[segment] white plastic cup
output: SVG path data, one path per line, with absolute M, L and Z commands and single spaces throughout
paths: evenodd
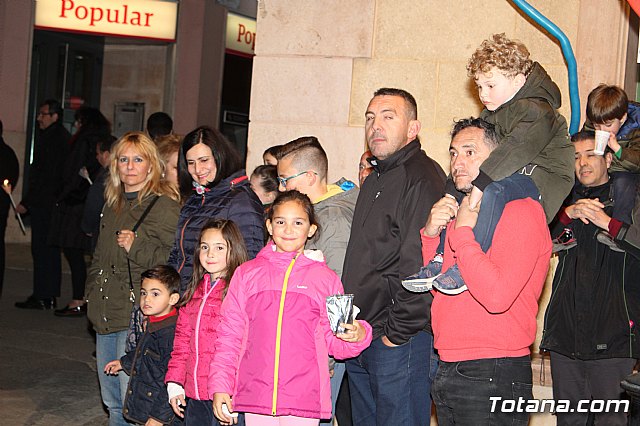
M 593 149 L 594 154 L 600 155 L 604 155 L 610 136 L 610 132 L 602 130 L 595 130 L 595 146 L 594 151 Z

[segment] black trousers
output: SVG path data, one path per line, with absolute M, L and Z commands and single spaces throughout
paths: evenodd
M 32 234 L 31 241 L 31 249 L 34 269 L 33 278 L 33 296 L 37 298 L 50 298 L 58 296 L 60 292 L 61 280 L 61 254 L 59 248 L 52 246 L 47 243 L 51 222 L 51 210 L 44 208 L 35 208 L 30 209 Z
M 9 200 L 7 196 L 0 196 L 0 297 L 2 293 L 4 279 L 5 265 L 5 235 L 6 229 L 10 206 Z
M 611 426 L 627 424 L 627 413 L 604 412 L 600 413 L 577 412 L 577 401 L 582 400 L 610 400 L 627 399 L 626 395 L 620 386 L 620 382 L 632 372 L 636 360 L 628 358 L 615 358 L 596 360 L 578 360 L 569 358 L 554 352 L 550 352 L 551 358 L 551 370 L 553 382 L 553 394 L 555 400 L 569 400 L 574 411 L 569 413 L 557 412 L 557 425 L 586 425 L 590 414 L 595 420 L 595 424 Z
M 84 297 L 85 284 L 87 275 L 87 268 L 84 256 L 84 250 L 68 248 L 64 248 L 63 253 L 70 266 L 72 277 L 72 290 L 73 294 L 72 298 L 75 300 L 82 300 Z M 56 296 L 60 296 L 60 289 L 59 286 Z

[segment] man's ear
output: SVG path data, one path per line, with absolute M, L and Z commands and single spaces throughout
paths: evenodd
M 419 120 L 410 120 L 409 123 L 407 135 L 409 141 L 411 141 L 415 139 L 418 135 L 421 128 L 421 124 Z
M 605 161 L 607 169 L 609 169 L 611 165 L 613 156 L 612 156 L 611 152 L 606 152 L 604 156 Z

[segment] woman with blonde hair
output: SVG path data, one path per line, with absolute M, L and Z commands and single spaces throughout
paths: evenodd
M 98 372 L 108 362 L 124 355 L 132 308 L 140 292 L 140 276 L 143 271 L 156 265 L 165 263 L 173 243 L 180 208 L 178 190 L 162 178 L 164 167 L 154 142 L 142 132 L 129 132 L 122 136 L 112 148 L 108 176 L 105 191 L 105 203 L 96 250 L 88 275 L 86 288 L 87 314 L 97 335 L 96 344 L 96 357 Z M 99 374 L 102 399 L 109 412 L 109 426 L 126 425 L 122 410 L 128 379 L 127 375 L 111 376 Z

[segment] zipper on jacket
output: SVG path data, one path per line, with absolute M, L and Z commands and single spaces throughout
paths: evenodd
M 629 357 L 633 359 L 633 336 L 634 338 L 633 327 L 634 323 L 629 316 L 629 312 L 628 308 L 625 285 L 626 285 L 625 279 L 626 263 L 627 258 L 627 254 L 625 251 L 624 256 L 622 272 L 621 277 L 622 275 L 622 295 L 625 309 L 625 313 L 627 318 L 629 329 Z
M 552 293 L 550 297 L 549 301 L 545 310 L 543 329 L 540 345 L 540 350 L 547 351 L 542 345 L 545 339 L 545 335 L 547 331 L 547 327 L 548 315 L 550 307 L 556 295 L 559 288 L 552 288 Z M 555 276 L 558 275 L 558 269 L 560 269 L 559 278 L 558 284 L 561 284 L 564 271 L 566 256 L 563 256 L 561 264 L 557 265 L 556 270 L 553 281 L 555 280 Z
M 276 333 L 274 371 L 273 390 L 272 405 L 272 415 L 276 417 L 276 410 L 278 391 L 279 369 L 281 345 L 280 343 L 284 307 L 289 277 L 295 262 L 299 254 L 297 254 L 291 261 L 285 274 L 281 295 L 278 316 Z
M 191 220 L 193 218 L 189 217 L 185 222 L 181 230 L 179 243 L 182 257 L 182 261 L 180 265 L 177 269 L 177 272 L 181 272 L 184 266 L 186 261 L 186 257 L 183 244 L 184 240 L 184 234 L 187 226 Z M 204 199 L 205 201 L 204 194 L 202 195 L 201 208 L 204 204 Z
M 195 356 L 195 360 L 193 372 L 194 381 L 196 396 L 196 400 L 202 400 L 199 393 L 197 374 L 199 362 L 199 336 L 201 316 L 209 296 L 215 288 L 219 281 L 219 277 L 208 291 L 205 287 L 205 292 L 202 299 L 199 309 L 196 321 L 195 332 L 195 347 L 196 351 Z M 204 279 L 204 284 L 210 283 L 210 278 L 209 280 Z M 205 275 L 209 275 L 208 273 Z

